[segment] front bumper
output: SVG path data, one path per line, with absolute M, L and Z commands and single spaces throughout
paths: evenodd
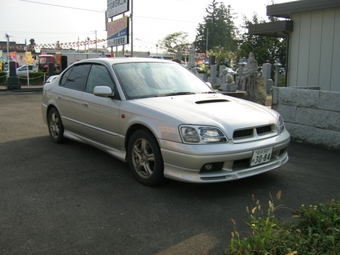
M 278 136 L 272 138 L 241 144 L 235 144 L 231 142 L 227 144 L 211 145 L 190 145 L 174 143 L 163 141 L 161 143 L 162 152 L 164 164 L 164 176 L 167 178 L 186 182 L 199 183 L 208 183 L 229 181 L 252 176 L 276 169 L 284 164 L 288 161 L 288 157 L 287 148 L 290 142 L 289 132 L 285 131 Z M 269 147 L 273 147 L 272 156 L 269 162 L 251 167 L 249 163 L 254 150 Z M 207 163 L 219 163 L 222 167 L 217 171 L 201 171 L 201 168 Z

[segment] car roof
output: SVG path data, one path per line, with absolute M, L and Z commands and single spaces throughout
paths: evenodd
M 27 66 L 26 64 L 24 64 L 18 67 L 16 68 L 21 68 Z M 29 67 L 30 66 L 35 66 L 32 64 L 28 64 Z
M 91 63 L 95 62 L 100 63 L 106 63 L 110 65 L 122 63 L 134 63 L 139 62 L 158 63 L 168 63 L 173 61 L 160 59 L 148 58 L 142 58 L 136 57 L 132 58 L 120 57 L 116 57 L 114 58 L 93 58 L 81 60 L 74 63 L 82 63 L 86 62 Z

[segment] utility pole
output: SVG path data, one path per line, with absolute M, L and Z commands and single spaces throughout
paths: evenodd
M 131 57 L 133 57 L 133 0 L 131 0 L 131 12 L 130 16 L 131 20 Z
M 10 35 L 7 33 L 5 33 L 5 37 L 7 38 L 7 61 L 8 71 L 9 69 L 10 56 L 9 53 L 9 41 Z
M 122 57 L 126 56 L 125 55 L 125 44 L 123 44 L 122 47 Z M 125 11 L 123 14 L 123 19 L 125 16 Z M 118 46 L 117 45 L 117 47 L 118 47 Z
M 25 55 L 26 59 L 26 69 L 27 79 L 27 83 L 28 87 L 30 85 L 29 82 L 29 66 L 27 48 L 28 48 L 27 41 L 25 38 L 25 51 L 26 55 L 25 53 L 26 57 Z
M 86 40 L 87 38 L 88 48 L 87 52 L 89 53 L 90 45 L 89 44 L 90 38 L 91 37 L 87 36 Z M 86 41 L 85 44 L 86 46 Z M 85 52 L 86 54 L 86 49 Z
M 208 40 L 209 34 L 209 30 L 207 27 L 206 41 L 206 55 L 208 52 Z
M 95 50 L 97 53 L 97 30 L 95 30 Z

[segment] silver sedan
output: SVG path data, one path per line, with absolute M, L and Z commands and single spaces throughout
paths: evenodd
M 110 154 L 118 159 L 128 163 L 133 174 L 140 183 L 150 186 L 157 185 L 167 178 L 188 182 L 203 183 L 222 182 L 252 176 L 278 168 L 288 161 L 287 147 L 290 141 L 290 136 L 279 113 L 258 104 L 216 93 L 211 87 L 185 68 L 174 62 L 165 60 L 141 58 L 100 58 L 79 61 L 70 66 L 58 76 L 52 76 L 44 86 L 42 100 L 42 117 L 47 125 L 52 142 L 61 143 L 69 139 L 89 144 Z

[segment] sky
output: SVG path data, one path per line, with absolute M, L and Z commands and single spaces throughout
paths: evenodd
M 27 44 L 31 38 L 35 39 L 36 44 L 40 45 L 47 44 L 53 44 L 58 41 L 62 43 L 84 42 L 89 37 L 91 41 L 96 39 L 100 41 L 97 45 L 98 48 L 106 48 L 106 43 L 107 33 L 105 30 L 105 11 L 107 7 L 107 0 L 97 0 L 93 1 L 87 0 L 0 0 L 0 15 L 1 19 L 0 32 L 0 41 L 6 41 L 5 33 L 9 33 L 11 42 L 24 43 L 26 38 Z M 133 47 L 134 51 L 147 51 L 156 52 L 158 41 L 175 32 L 184 32 L 188 33 L 187 41 L 191 42 L 195 40 L 196 32 L 199 23 L 203 23 L 204 18 L 207 14 L 205 9 L 212 3 L 212 0 L 131 0 L 133 3 Z M 219 0 L 216 2 L 223 2 L 226 6 L 230 5 L 235 15 L 235 22 L 237 26 L 241 26 L 243 18 L 245 15 L 249 20 L 255 12 L 261 18 L 266 19 L 266 6 L 272 3 L 272 0 Z M 293 0 L 275 0 L 275 3 L 282 3 L 291 1 Z M 131 47 L 129 44 L 124 47 Z M 114 18 L 119 18 L 123 16 L 118 16 Z

